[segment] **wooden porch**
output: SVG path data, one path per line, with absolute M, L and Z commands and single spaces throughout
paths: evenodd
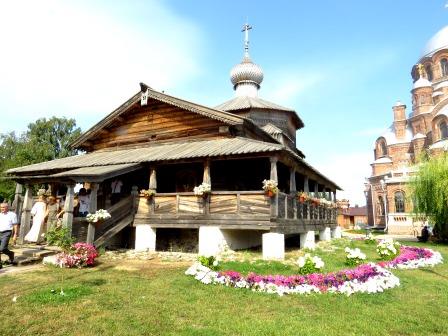
M 217 226 L 222 229 L 251 230 L 262 230 L 283 233 L 301 233 L 309 231 L 320 231 L 327 227 L 336 227 L 336 210 L 319 205 L 315 206 L 310 203 L 299 203 L 295 195 L 291 195 L 280 192 L 271 198 L 261 191 L 222 191 L 213 192 L 205 198 L 199 197 L 192 192 L 170 193 L 158 193 L 149 199 L 139 197 L 137 210 L 134 221 L 134 225 L 147 224 L 154 228 L 198 228 L 202 226 Z

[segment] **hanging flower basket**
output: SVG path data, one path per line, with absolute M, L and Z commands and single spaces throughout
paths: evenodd
M 148 200 L 149 200 L 156 194 L 155 190 L 151 189 L 144 189 L 140 190 L 140 196 L 142 196 L 146 198 Z
M 103 209 L 99 209 L 93 214 L 89 214 L 86 216 L 86 220 L 91 224 L 95 225 L 96 229 L 98 229 L 103 223 L 106 219 L 111 218 L 111 216 L 108 212 L 108 211 Z
M 201 185 L 194 187 L 194 194 L 199 197 L 200 197 L 205 200 L 205 198 L 206 200 L 211 192 L 211 185 L 207 183 L 203 182 Z
M 278 192 L 277 182 L 273 180 L 263 180 L 263 187 L 262 187 L 265 192 L 266 196 L 270 197 L 274 197 Z
M 298 202 L 300 203 L 304 203 L 309 200 L 309 199 L 308 195 L 304 192 L 298 192 L 297 197 Z

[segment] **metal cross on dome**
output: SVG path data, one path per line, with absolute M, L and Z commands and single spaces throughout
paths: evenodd
M 248 23 L 246 23 L 243 25 L 242 32 L 245 32 L 245 39 L 244 43 L 245 47 L 245 54 L 248 55 L 249 47 L 249 30 L 253 29 L 252 28 Z

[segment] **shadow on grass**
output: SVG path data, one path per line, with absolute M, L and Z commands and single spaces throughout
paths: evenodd
M 448 276 L 446 276 L 432 269 L 425 268 L 420 270 L 423 272 L 429 273 L 435 275 L 444 279 L 448 279 Z

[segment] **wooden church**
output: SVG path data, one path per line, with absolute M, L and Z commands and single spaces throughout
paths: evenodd
M 33 200 L 33 185 L 50 185 L 53 192 L 62 190 L 66 196 L 63 222 L 79 240 L 85 240 L 99 246 L 113 241 L 117 244 L 139 250 L 162 250 L 170 248 L 170 241 L 189 240 L 192 246 L 190 250 L 205 254 L 216 254 L 224 248 L 241 249 L 262 245 L 264 258 L 283 258 L 286 238 L 297 236 L 297 240 L 301 247 L 313 248 L 316 234 L 324 241 L 340 234 L 336 222 L 336 210 L 328 204 L 336 201 L 337 185 L 306 162 L 303 154 L 296 146 L 296 131 L 305 126 L 295 111 L 259 98 L 258 93 L 264 72 L 249 58 L 248 37 L 249 26 L 245 25 L 245 48 L 243 60 L 231 70 L 231 80 L 236 94 L 234 98 L 214 108 L 207 107 L 159 92 L 142 83 L 139 92 L 79 137 L 71 146 L 85 153 L 74 156 L 11 169 L 6 173 L 17 182 L 16 207 L 21 219 L 20 236 L 22 240 L 30 228 L 30 211 Z M 107 209 L 113 215 L 98 228 L 73 215 L 74 183 L 82 183 L 90 189 L 90 213 L 102 208 Z M 269 197 L 262 189 L 262 180 L 275 180 L 278 184 L 278 192 Z M 296 191 L 302 191 L 316 198 L 327 199 L 326 203 L 299 202 Z M 111 182 L 121 180 L 120 199 L 113 205 L 110 201 L 112 195 Z M 192 191 L 203 182 L 211 184 L 211 192 L 200 197 Z M 139 192 L 143 189 L 150 190 L 149 198 Z

